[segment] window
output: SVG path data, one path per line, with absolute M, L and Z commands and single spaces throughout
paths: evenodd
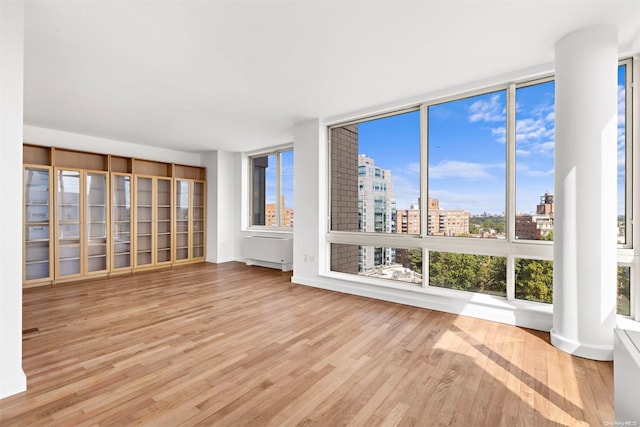
M 250 157 L 251 191 L 251 214 L 250 225 L 278 228 L 292 228 L 294 223 L 293 186 L 293 150 L 287 149 Z
M 626 126 L 627 122 L 631 123 L 631 89 L 631 75 L 632 67 L 631 61 L 623 61 L 618 68 L 618 109 L 617 126 L 618 172 L 617 176 L 618 220 L 617 224 L 618 232 L 618 243 L 628 247 L 627 235 L 631 225 L 631 192 L 632 188 L 631 181 L 631 174 L 627 172 L 627 164 L 631 164 L 631 126 Z
M 331 129 L 331 230 L 340 232 L 375 233 L 388 235 L 401 234 L 420 234 L 420 113 L 416 109 L 355 124 L 342 125 Z M 409 249 L 396 248 L 392 245 L 347 245 L 333 244 L 331 248 L 332 270 L 375 278 L 396 280 L 407 283 L 422 284 L 421 264 L 419 270 L 409 258 Z M 406 218 L 412 218 L 412 223 L 407 223 Z M 399 222 L 398 218 L 405 218 L 405 222 Z
M 630 302 L 631 298 L 630 273 L 631 269 L 627 266 L 618 266 L 617 285 L 617 310 L 618 314 L 629 316 L 631 315 L 631 304 Z
M 504 238 L 505 232 L 506 143 L 506 91 L 503 90 L 428 106 L 428 213 L 429 217 L 428 234 L 435 236 L 468 236 L 492 238 Z
M 506 296 L 506 257 L 489 256 L 469 254 L 429 251 L 429 284 L 433 286 L 442 287 L 466 291 L 486 293 L 493 295 Z
M 396 216 L 398 211 L 412 211 L 413 216 L 420 217 L 420 210 L 418 204 L 420 193 L 420 111 L 411 111 L 353 124 L 342 125 L 331 129 L 331 231 L 398 234 L 420 234 L 419 228 L 411 230 L 397 226 Z
M 515 264 L 515 276 L 516 298 L 526 300 L 547 303 L 552 303 L 553 291 L 553 262 L 548 260 L 528 259 L 518 258 Z
M 516 194 L 515 238 L 521 240 L 553 240 L 554 212 L 554 163 L 555 131 L 555 81 L 546 81 L 541 83 L 524 85 L 516 88 L 516 105 L 515 109 L 516 131 L 515 142 Z
M 552 75 L 531 81 L 505 84 L 492 89 L 428 102 L 413 108 L 330 127 L 330 222 L 327 240 L 330 245 L 330 271 L 368 277 L 363 282 L 383 279 L 395 281 L 397 285 L 446 288 L 474 292 L 539 303 L 553 303 L 554 177 L 555 133 L 555 82 Z M 633 305 L 636 273 L 631 234 L 632 195 L 630 166 L 633 159 L 631 148 L 631 103 L 632 60 L 620 61 L 618 73 L 618 251 L 620 266 L 618 273 L 618 314 L 638 317 Z
M 339 244 L 331 244 L 331 267 L 332 271 L 358 275 L 364 277 L 397 281 L 413 285 L 422 286 L 422 250 L 418 249 L 395 248 L 391 247 Z

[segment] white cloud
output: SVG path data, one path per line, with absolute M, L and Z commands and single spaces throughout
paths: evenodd
M 499 126 L 501 127 L 491 128 L 491 130 L 490 128 L 492 135 L 496 136 L 496 141 L 501 143 L 504 144 L 506 143 L 506 127 L 504 126 Z
M 533 146 L 532 150 L 534 153 L 544 155 L 548 157 L 554 157 L 555 143 L 554 141 L 547 141 L 545 142 L 538 143 Z
M 523 172 L 526 176 L 533 177 L 541 177 L 552 176 L 554 172 L 554 168 L 545 171 L 533 170 L 528 170 Z
M 625 102 L 626 98 L 625 93 L 625 87 L 621 85 L 618 85 L 618 101 L 617 105 L 618 117 L 618 126 L 624 126 L 626 117 L 625 118 L 625 113 L 626 107 Z
M 420 162 L 415 162 L 408 164 L 404 169 L 407 174 L 418 175 L 419 177 L 420 173 Z M 394 172 L 397 174 L 398 172 L 399 171 Z
M 555 111 L 552 111 L 546 115 L 544 119 L 546 122 L 550 122 L 554 123 L 555 121 Z
M 474 180 L 486 179 L 492 177 L 488 170 L 496 168 L 504 169 L 504 164 L 485 164 L 451 160 L 447 161 L 443 161 L 436 165 L 430 165 L 429 170 L 429 179 L 458 178 Z
M 555 115 L 554 104 L 546 100 L 546 102 L 534 106 L 527 112 L 519 111 L 516 123 L 516 154 L 520 156 L 527 156 L 533 154 L 548 157 L 553 157 L 554 153 L 555 127 Z
M 551 119 L 553 120 L 555 110 L 555 106 L 553 101 L 551 97 L 547 97 L 545 102 L 536 105 L 531 109 L 530 114 L 536 116 L 540 117 L 544 116 L 547 117 L 551 114 Z
M 396 207 L 399 209 L 407 209 L 411 205 L 417 204 L 420 193 L 420 186 L 419 163 L 410 163 L 407 168 L 399 169 L 395 169 L 392 173 L 392 179 L 396 202 Z M 416 173 L 414 169 L 417 164 L 418 172 Z
M 469 115 L 468 120 L 471 122 L 476 122 L 481 121 L 490 122 L 505 121 L 505 106 L 501 103 L 499 94 L 492 95 L 488 101 L 484 100 L 480 100 L 473 102 L 469 108 Z

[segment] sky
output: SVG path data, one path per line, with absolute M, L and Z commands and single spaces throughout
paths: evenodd
M 438 200 L 442 209 L 462 209 L 475 214 L 504 214 L 506 202 L 506 91 L 502 90 L 481 95 L 428 106 L 428 196 Z M 541 196 L 546 192 L 554 193 L 554 149 L 555 129 L 554 96 L 555 82 L 546 82 L 516 89 L 516 212 L 521 213 L 534 213 Z M 405 209 L 418 201 L 420 189 L 420 122 L 419 111 L 359 123 L 359 153 L 374 159 L 376 166 L 391 170 L 397 209 Z M 619 215 L 624 211 L 624 131 L 624 68 L 619 68 L 618 168 Z
M 282 177 L 281 184 L 281 192 L 285 199 L 285 208 L 294 208 L 293 189 L 293 150 L 289 150 L 281 153 L 281 173 Z M 268 155 L 268 166 L 265 173 L 266 177 L 265 192 L 265 203 L 274 203 L 276 199 L 276 179 L 277 159 L 275 154 Z

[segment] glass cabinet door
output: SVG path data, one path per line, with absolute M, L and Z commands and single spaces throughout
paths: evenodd
M 51 278 L 50 258 L 51 252 L 50 243 L 50 173 L 48 169 L 27 168 L 24 171 L 24 252 L 25 260 L 24 277 L 25 281 Z
M 193 181 L 192 213 L 192 258 L 200 258 L 204 257 L 205 221 L 205 187 L 204 182 Z
M 171 212 L 172 178 L 157 178 L 157 189 L 156 198 L 157 202 L 156 209 L 156 225 L 157 229 L 156 238 L 156 263 L 170 263 L 172 259 L 172 246 L 171 242 L 172 238 L 171 233 L 172 226 L 171 221 Z
M 176 229 L 176 239 L 175 243 L 176 247 L 176 261 L 185 260 L 189 259 L 189 181 L 183 180 L 176 180 L 176 194 L 175 207 Z
M 106 173 L 91 172 L 87 172 L 85 184 L 86 190 L 86 217 L 87 265 L 87 273 L 107 271 L 107 177 Z
M 81 175 L 80 171 L 74 170 L 56 170 L 57 180 L 57 249 L 57 266 L 56 277 L 63 277 L 81 274 L 81 207 L 80 203 L 81 199 Z
M 113 215 L 112 230 L 113 246 L 113 269 L 127 268 L 131 267 L 131 177 L 128 175 L 113 175 L 112 193 Z
M 148 177 L 136 177 L 136 200 L 135 198 L 136 207 L 136 267 L 153 265 L 152 248 L 152 234 L 153 230 L 152 211 L 152 195 L 153 179 Z

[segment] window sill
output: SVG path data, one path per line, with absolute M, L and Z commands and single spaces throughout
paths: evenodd
M 617 320 L 616 324 L 617 328 L 634 331 L 639 332 L 640 332 L 640 322 L 633 319 L 632 318 L 620 315 L 617 315 Z
M 270 234 L 280 234 L 293 235 L 293 228 L 287 228 L 265 227 L 257 227 L 248 227 L 242 230 L 245 233 L 250 233 L 258 235 L 261 234 L 269 235 Z

